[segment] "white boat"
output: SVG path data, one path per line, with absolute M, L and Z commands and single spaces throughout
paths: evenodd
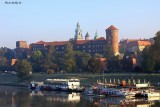
M 125 96 L 125 92 L 121 90 L 118 89 L 105 87 L 105 88 L 102 89 L 100 93 L 101 94 L 103 94 L 107 96 L 113 96 L 117 97 L 121 96 Z
M 159 97 L 160 95 L 160 93 L 159 92 L 149 91 L 148 92 L 144 92 L 143 91 L 142 96 L 147 97 Z
M 50 86 L 52 90 L 54 90 L 58 91 L 56 90 L 61 91 L 80 91 L 78 92 L 83 91 L 83 87 L 80 87 L 80 80 L 78 79 L 47 79 L 46 82 L 46 84 Z

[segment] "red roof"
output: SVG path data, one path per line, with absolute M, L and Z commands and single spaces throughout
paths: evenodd
M 45 42 L 41 40 L 42 41 L 39 41 L 35 43 L 32 44 L 45 44 L 47 42 Z
M 140 39 L 123 39 L 125 40 L 120 40 L 119 44 L 124 45 L 130 42 L 138 41 Z
M 114 26 L 112 25 L 105 30 L 119 30 Z
M 55 45 L 53 46 L 60 45 L 64 45 L 69 41 L 56 41 L 52 42 L 48 42 L 46 43 L 47 47 L 49 45 Z
M 82 44 L 90 42 L 92 40 L 81 40 L 77 41 L 77 44 Z
M 38 41 L 40 42 L 32 43 L 36 45 L 37 43 L 37 45 L 41 44 L 45 44 L 46 46 L 51 45 L 64 45 L 69 41 L 58 41 L 50 42 Z
M 132 41 L 127 44 L 127 47 L 140 46 L 150 46 L 151 44 L 151 42 L 149 41 L 143 40 L 145 41 L 142 40 L 138 40 L 140 41 Z
M 94 39 L 92 40 L 80 40 L 76 42 L 76 43 L 80 45 L 80 44 L 84 44 L 89 42 L 102 40 L 107 40 L 103 37 L 101 37 L 95 40 Z
M 138 45 L 141 46 L 150 46 L 151 44 L 151 42 L 149 41 L 138 41 Z

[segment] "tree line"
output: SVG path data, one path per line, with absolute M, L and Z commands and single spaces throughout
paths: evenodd
M 73 45 L 72 41 L 69 41 L 66 45 L 64 53 L 57 53 L 54 46 L 48 46 L 46 50 L 40 51 L 33 51 L 30 53 L 30 57 L 28 59 L 24 59 L 18 60 L 14 66 L 10 66 L 8 61 L 14 58 L 14 53 L 15 52 L 10 49 L 6 48 L 0 48 L 0 71 L 7 70 L 14 70 L 21 73 L 17 76 L 27 75 L 32 73 L 30 72 L 38 72 L 51 74 L 52 73 L 80 73 L 89 72 L 95 74 L 95 73 L 110 72 L 134 72 L 132 71 L 139 72 L 145 72 L 150 73 L 155 72 L 159 72 L 160 66 L 160 49 L 159 51 L 160 45 L 160 31 L 158 32 L 157 32 L 155 37 L 153 38 L 155 42 L 150 46 L 146 47 L 142 52 L 137 52 L 137 54 L 135 55 L 128 55 L 127 51 L 123 56 L 120 54 L 116 56 L 114 56 L 112 51 L 111 46 L 106 46 L 106 50 L 105 50 L 103 55 L 99 54 L 92 55 L 88 53 L 86 53 L 79 51 L 73 51 Z M 136 57 L 138 62 L 140 62 L 134 68 L 133 65 L 133 57 Z M 102 64 L 100 60 L 98 59 L 102 58 L 103 57 L 107 58 L 106 62 Z

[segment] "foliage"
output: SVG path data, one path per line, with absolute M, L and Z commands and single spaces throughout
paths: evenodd
M 1 56 L 0 59 L 0 66 L 2 66 L 6 65 L 6 58 Z
M 14 66 L 17 73 L 17 76 L 20 78 L 26 78 L 31 76 L 32 71 L 32 67 L 30 63 L 31 62 L 29 62 L 26 60 L 20 60 L 19 62 L 18 60 Z
M 87 65 L 89 60 L 91 57 L 92 56 L 88 53 L 84 53 L 80 51 L 76 51 L 75 55 L 76 67 L 76 72 L 81 72 L 85 71 Z
M 55 72 L 53 71 L 55 70 L 49 69 L 47 70 L 47 74 L 53 74 Z
M 143 51 L 141 57 L 142 55 L 142 59 L 141 62 L 142 66 L 146 72 L 151 73 L 149 72 L 158 71 L 160 70 L 160 53 L 159 55 L 160 51 L 159 48 L 160 50 L 160 31 L 158 32 L 157 32 L 155 37 L 154 38 L 154 42 L 155 40 L 154 44 L 149 47 L 146 47 Z
M 92 57 L 88 62 L 87 68 L 89 72 L 93 73 L 94 75 L 96 72 L 100 72 L 101 70 L 101 64 L 100 60 L 95 58 L 96 57 Z
M 122 61 L 120 57 L 121 56 L 113 56 L 113 57 L 107 60 L 107 67 L 108 71 L 112 72 L 116 72 L 114 71 L 118 72 L 122 70 Z
M 93 57 L 98 58 L 103 58 L 103 55 L 97 53 L 93 55 L 95 56 Z
M 42 63 L 43 56 L 41 51 L 33 51 L 31 54 L 30 59 L 31 65 L 32 63 L 33 71 L 38 72 L 39 71 L 40 72 L 41 71 L 40 67 Z
M 106 45 L 105 47 L 104 45 L 104 55 L 103 56 L 107 58 L 112 58 L 114 55 L 112 48 L 110 45 Z
M 73 44 L 70 42 L 69 41 L 66 45 L 64 53 L 64 55 L 62 56 L 62 60 L 63 70 L 68 73 L 73 72 L 75 69 L 75 64 L 76 66 L 75 62 L 75 58 L 74 55 L 75 57 L 75 52 L 73 50 Z

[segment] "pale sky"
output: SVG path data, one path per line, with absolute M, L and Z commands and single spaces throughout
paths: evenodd
M 76 23 L 79 21 L 82 30 L 83 38 L 88 31 L 92 39 L 94 38 L 96 30 L 97 30 L 99 36 L 105 37 L 105 29 L 112 25 L 113 25 L 119 29 L 119 40 L 123 38 L 126 39 L 130 39 L 149 38 L 154 37 L 156 32 L 160 30 L 160 0 L 0 0 L 0 47 L 7 47 L 12 49 L 16 47 L 16 41 L 23 40 L 27 41 L 28 44 L 40 41 L 41 40 L 48 42 L 54 41 L 58 41 L 69 40 L 70 38 L 74 38 L 75 33 Z M 4 3 L 10 1 L 14 1 L 21 2 L 21 4 L 8 4 Z

